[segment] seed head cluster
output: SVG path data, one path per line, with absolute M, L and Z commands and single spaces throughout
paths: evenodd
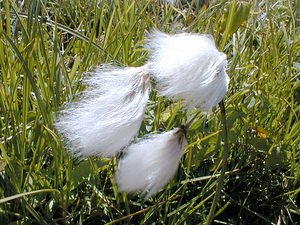
M 131 193 L 140 191 L 145 198 L 151 197 L 167 184 L 175 174 L 187 143 L 184 129 L 178 128 L 158 134 L 151 134 L 133 143 L 133 139 L 137 136 L 144 117 L 151 88 L 151 78 L 157 83 L 156 88 L 159 94 L 174 101 L 181 101 L 185 109 L 197 108 L 204 112 L 208 112 L 221 101 L 228 89 L 229 78 L 226 72 L 227 61 L 224 53 L 218 51 L 211 36 L 205 35 L 184 33 L 171 35 L 155 30 L 150 33 L 146 46 L 150 54 L 149 59 L 143 67 L 116 67 L 108 65 L 99 66 L 94 72 L 89 72 L 85 82 L 88 87 L 79 97 L 77 101 L 67 103 L 61 111 L 55 124 L 58 131 L 66 142 L 68 148 L 72 150 L 78 157 L 85 157 L 91 155 L 106 157 L 114 156 L 120 151 L 124 151 L 124 155 L 120 158 L 117 172 L 115 178 L 120 190 Z

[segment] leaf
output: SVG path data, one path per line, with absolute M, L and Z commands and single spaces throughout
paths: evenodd
M 72 183 L 71 188 L 72 190 L 75 189 L 83 182 L 90 179 L 90 177 L 94 175 L 95 174 L 97 175 L 99 171 L 95 171 L 93 166 L 91 164 L 90 160 L 86 160 L 81 162 L 80 163 L 80 164 L 73 169 L 71 173 L 71 181 Z M 96 161 L 95 162 L 97 168 L 101 168 L 105 166 L 109 162 L 108 160 L 103 158 Z
M 267 167 L 276 168 L 284 168 L 287 161 L 287 153 L 282 150 L 281 148 L 277 147 L 275 148 L 273 148 L 271 153 L 267 156 L 266 161 L 265 163 Z
M 240 1 L 242 2 L 238 2 L 234 16 L 233 22 L 229 33 L 232 34 L 236 32 L 240 26 L 241 26 L 246 22 L 247 22 L 250 11 L 251 6 L 248 2 Z
M 0 162 L 0 172 L 4 170 L 7 164 L 5 161 L 6 160 L 1 159 Z
M 231 2 L 231 4 L 226 7 L 225 10 L 223 18 L 221 19 L 220 32 L 221 33 L 223 33 L 223 38 L 221 46 L 221 49 L 223 49 L 228 38 L 231 35 L 237 31 L 239 27 L 241 27 L 243 23 L 248 21 L 248 17 L 250 12 L 251 5 L 247 2 L 241 1 L 236 0 Z
M 43 190 L 39 190 L 27 192 L 19 194 L 18 194 L 8 197 L 0 199 L 0 204 L 13 200 L 19 198 L 29 195 L 31 195 L 44 192 L 59 192 L 58 190 L 54 189 L 41 189 Z
M 265 139 L 269 137 L 270 135 L 270 133 L 265 129 L 261 127 L 257 127 L 259 126 L 255 127 L 252 129 L 253 133 L 257 135 L 259 137 L 263 139 Z

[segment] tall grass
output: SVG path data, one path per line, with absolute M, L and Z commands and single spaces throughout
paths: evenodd
M 0 224 L 204 224 L 212 218 L 213 224 L 280 224 L 297 224 L 300 220 L 300 154 L 299 120 L 300 110 L 300 2 L 295 0 L 242 2 L 238 1 L 209 1 L 209 7 L 184 2 L 177 6 L 147 0 L 83 1 L 79 0 L 55 1 L 21 1 L 1 0 L 0 5 L 0 138 Z M 178 105 L 162 98 L 154 91 L 151 96 L 146 118 L 142 125 L 141 134 L 185 124 L 195 117 L 187 133 L 189 145 L 176 177 L 160 192 L 154 197 L 145 201 L 138 196 L 119 193 L 113 179 L 117 159 L 89 158 L 79 162 L 69 154 L 53 126 L 54 117 L 64 103 L 73 99 L 84 87 L 81 82 L 84 72 L 92 69 L 93 65 L 104 63 L 139 66 L 148 58 L 143 46 L 146 35 L 153 27 L 172 33 L 183 29 L 188 32 L 209 33 L 213 35 L 219 48 L 227 54 L 229 63 L 228 72 L 231 78 L 230 89 L 225 100 L 228 130 L 229 152 L 227 169 L 220 187 L 220 176 L 224 143 L 220 110 L 208 115 L 200 114 L 196 111 L 188 114 L 184 113 Z M 214 198 L 218 184 L 220 188 L 220 198 Z M 213 204 L 216 208 L 209 214 Z

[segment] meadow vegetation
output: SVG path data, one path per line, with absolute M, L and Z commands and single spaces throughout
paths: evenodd
M 62 1 L 46 0 L 17 1 L 0 0 L 0 200 L 0 224 L 206 224 L 212 215 L 211 206 L 216 205 L 212 224 L 299 224 L 300 218 L 300 80 L 300 2 L 296 0 L 275 0 L 231 1 L 213 0 L 203 5 L 186 1 L 174 6 L 159 1 L 143 0 L 138 1 L 130 0 L 66 0 Z M 53 125 L 56 114 L 66 102 L 76 99 L 76 95 L 85 88 L 81 81 L 86 72 L 92 70 L 93 66 L 105 63 L 126 66 L 142 66 L 148 56 L 144 46 L 147 33 L 154 28 L 173 34 L 180 31 L 210 34 L 215 38 L 219 50 L 225 52 L 228 58 L 228 73 L 231 79 L 229 90 L 225 98 L 226 118 L 228 129 L 228 138 L 224 137 L 222 118 L 218 107 L 210 114 L 200 113 L 196 110 L 186 113 L 179 105 L 159 96 L 154 87 L 149 101 L 145 119 L 140 130 L 140 135 L 169 129 L 188 123 L 192 117 L 196 118 L 187 131 L 188 146 L 177 173 L 173 180 L 155 196 L 145 201 L 137 195 L 119 193 L 114 178 L 118 157 L 111 159 L 92 157 L 79 161 L 68 152 Z M 224 144 L 227 139 L 229 144 L 226 173 L 219 198 L 214 198 L 216 187 L 220 182 Z

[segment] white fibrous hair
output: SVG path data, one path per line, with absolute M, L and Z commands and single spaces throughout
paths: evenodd
M 74 151 L 79 156 L 95 155 L 100 156 L 109 157 L 115 154 L 130 143 L 133 137 L 138 133 L 140 126 L 143 121 L 150 90 L 150 81 L 149 72 L 147 66 L 134 68 L 130 66 L 126 68 L 107 66 L 97 68 L 95 72 L 91 72 L 89 77 L 85 81 L 88 87 L 79 97 L 78 101 L 67 103 L 56 121 L 55 125 L 60 134 L 65 138 L 68 147 Z
M 191 34 L 184 33 L 175 35 L 170 35 L 154 30 L 149 36 L 149 40 L 147 46 L 151 54 L 149 65 L 153 77 L 157 82 L 158 90 L 162 95 L 174 100 L 182 100 L 184 104 L 187 108 L 192 108 L 197 107 L 203 111 L 209 111 L 220 102 L 226 93 L 228 88 L 229 78 L 225 70 L 227 65 L 226 55 L 218 51 L 212 37 L 207 35 Z
M 116 181 L 119 187 L 119 190 L 130 193 L 141 191 L 145 198 L 148 198 L 153 195 L 166 185 L 176 172 L 182 155 L 187 142 L 183 130 L 179 128 L 176 128 L 170 131 L 160 134 L 153 135 L 141 140 L 136 143 L 130 145 L 125 153 L 125 155 L 119 163 L 118 170 L 116 177 Z

